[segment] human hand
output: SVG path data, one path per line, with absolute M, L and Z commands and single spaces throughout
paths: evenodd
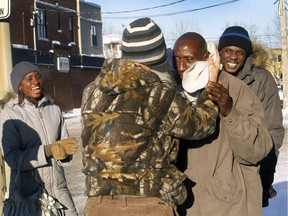
M 64 139 L 56 141 L 55 144 L 58 144 L 65 149 L 66 153 L 69 155 L 74 155 L 77 151 L 79 147 L 77 144 L 77 140 L 74 138 L 67 138 L 69 139 Z
M 207 42 L 207 48 L 210 54 L 209 55 L 208 62 L 209 80 L 217 83 L 220 70 L 220 56 L 218 51 L 214 42 Z
M 206 87 L 205 87 L 209 95 L 209 98 L 217 103 L 221 112 L 224 117 L 228 116 L 232 108 L 233 102 L 232 104 L 232 99 L 229 94 L 228 89 L 225 88 L 220 81 L 218 82 L 209 81 Z

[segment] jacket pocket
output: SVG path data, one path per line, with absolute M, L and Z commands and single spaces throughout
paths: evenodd
M 232 183 L 215 178 L 212 178 L 211 185 L 211 189 L 213 194 L 215 198 L 220 200 L 228 204 L 229 202 L 232 206 L 233 205 L 239 202 L 243 193 L 242 189 L 240 189 L 237 185 L 233 185 Z

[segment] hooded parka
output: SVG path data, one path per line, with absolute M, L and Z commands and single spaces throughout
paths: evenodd
M 280 148 L 282 145 L 285 133 L 285 130 L 283 124 L 283 118 L 280 99 L 278 93 L 278 89 L 275 81 L 271 73 L 266 69 L 268 60 L 269 60 L 267 52 L 262 45 L 255 42 L 253 44 L 253 52 L 247 59 L 242 70 L 238 72 L 237 77 L 247 84 L 253 91 L 258 97 L 262 104 L 264 110 L 265 122 L 271 136 L 275 150 L 275 154 L 271 152 L 261 163 L 261 171 L 274 173 Z

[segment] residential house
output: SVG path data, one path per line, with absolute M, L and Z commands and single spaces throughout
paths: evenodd
M 122 40 L 122 35 L 114 34 L 111 34 L 103 36 L 103 49 L 104 55 L 106 59 L 109 58 L 113 57 L 116 58 L 121 58 L 122 54 L 121 50 Z
M 90 55 L 103 56 L 102 41 L 102 27 L 101 12 L 101 8 L 99 5 L 81 0 L 80 1 L 79 26 L 80 31 L 79 38 L 79 45 L 80 53 L 83 54 Z
M 276 80 L 279 84 L 281 79 L 282 81 L 282 49 L 271 49 L 271 57 L 272 67 L 272 71 L 271 71 L 274 75 L 276 79 Z

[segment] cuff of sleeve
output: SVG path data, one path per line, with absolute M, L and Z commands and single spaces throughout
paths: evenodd
M 227 124 L 233 124 L 237 118 L 238 115 L 239 117 L 239 112 L 236 110 L 234 106 L 232 106 L 232 108 L 230 112 L 227 117 L 223 116 L 220 112 L 219 114 L 219 118 L 220 116 L 221 121 Z
M 52 155 L 51 146 L 49 145 L 45 145 L 44 148 L 44 150 L 46 157 L 51 157 Z

